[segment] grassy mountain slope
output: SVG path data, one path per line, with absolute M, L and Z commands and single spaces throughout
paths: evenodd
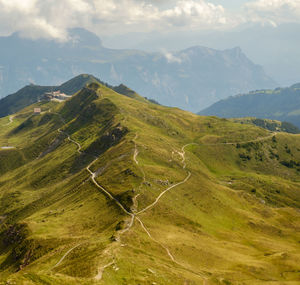
M 211 115 L 228 118 L 253 117 L 290 122 L 300 128 L 300 91 L 299 84 L 296 84 L 288 88 L 277 88 L 273 90 L 260 90 L 251 92 L 248 94 L 233 96 L 218 102 L 203 110 L 198 114 L 205 115 Z
M 47 86 L 29 85 L 21 89 L 15 93 L 8 96 L 0 100 L 0 118 L 16 112 L 32 104 L 37 102 L 42 95 L 46 92 L 55 91 L 59 90 L 64 93 L 69 94 L 73 94 L 80 90 L 86 85 L 93 82 L 98 82 L 99 80 L 92 76 L 86 74 L 82 74 L 66 82 L 59 86 Z
M 244 118 L 236 118 L 230 119 L 231 121 L 244 124 L 251 124 L 256 126 L 261 127 L 274 132 L 285 132 L 294 134 L 298 134 L 300 133 L 300 129 L 292 124 L 287 122 L 283 122 L 275 120 L 266 119 L 262 119 L 251 117 L 246 117 Z
M 15 114 L 12 123 L 8 117 L 0 119 L 0 146 L 15 146 L 0 151 L 1 162 L 5 160 L 5 167 L 0 167 L 0 209 L 1 217 L 0 280 L 22 284 L 297 284 L 299 280 L 300 175 L 300 136 L 283 133 L 276 134 L 251 125 L 233 123 L 227 120 L 210 117 L 203 117 L 179 110 L 152 104 L 141 98 L 136 99 L 121 95 L 103 85 L 94 83 L 83 89 L 65 103 L 35 103 L 43 109 L 42 115 L 32 116 L 32 105 Z

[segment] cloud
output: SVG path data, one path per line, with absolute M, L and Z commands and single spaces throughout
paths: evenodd
M 300 0 L 260 0 L 245 4 L 245 9 L 248 22 L 249 21 L 256 22 L 269 23 L 275 26 L 282 23 L 293 22 L 300 22 Z
M 76 27 L 86 28 L 100 35 L 121 34 L 132 32 L 147 32 L 156 31 L 164 33 L 178 31 L 229 29 L 243 23 L 252 22 L 269 23 L 274 26 L 284 22 L 300 22 L 300 0 L 258 0 L 245 4 L 239 12 L 227 10 L 221 5 L 212 4 L 207 0 L 0 0 L 0 34 L 8 34 L 18 30 L 23 37 L 38 38 L 53 38 L 61 41 L 68 40 L 68 29 Z
M 151 0 L 142 1 L 138 0 L 30 0 L 0 0 L 0 33 L 9 33 L 15 31 L 20 31 L 23 36 L 34 38 L 42 37 L 63 40 L 67 39 L 67 29 L 74 27 L 84 27 L 100 34 L 131 32 L 145 32 L 157 30 L 162 31 L 167 31 L 170 29 L 213 29 L 218 28 L 232 24 L 232 23 L 225 10 L 221 5 L 215 5 L 203 0 L 180 0 L 176 1 L 168 0 L 163 1 Z
M 191 0 L 183 1 L 183 0 L 177 2 L 176 6 L 170 9 L 161 12 L 159 15 L 163 21 L 169 25 L 180 26 L 198 27 L 216 27 L 227 24 L 228 20 L 229 20 L 226 16 L 225 9 L 220 5 L 216 5 L 202 1 L 195 1 Z
M 178 56 L 177 56 L 172 53 L 167 51 L 164 51 L 162 52 L 169 64 L 170 63 L 177 63 L 181 64 L 183 60 L 183 59 Z
M 84 2 L 80 0 L 68 0 L 64 1 L 48 0 L 0 0 L 0 22 L 1 32 L 7 31 L 6 33 L 18 31 L 24 36 L 34 38 L 38 37 L 47 38 L 55 38 L 61 40 L 66 39 L 66 29 L 73 24 L 80 24 L 79 20 L 75 18 L 79 15 L 81 20 L 87 7 L 84 7 Z

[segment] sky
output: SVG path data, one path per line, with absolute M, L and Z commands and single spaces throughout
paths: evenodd
M 220 5 L 224 6 L 224 7 L 229 9 L 233 9 L 237 10 L 238 9 L 244 4 L 252 1 L 244 0 L 212 0 L 208 2 L 210 2 L 214 4 Z
M 0 0 L 0 35 L 6 35 L 19 31 L 22 36 L 32 38 L 49 38 L 61 41 L 69 40 L 68 29 L 76 27 L 82 27 L 92 31 L 99 35 L 120 35 L 128 33 L 155 32 L 165 33 L 178 31 L 221 30 L 229 30 L 250 23 L 258 23 L 264 25 L 271 25 L 275 27 L 283 23 L 300 23 L 300 0 L 254 0 L 250 1 L 238 0 L 120 0 Z

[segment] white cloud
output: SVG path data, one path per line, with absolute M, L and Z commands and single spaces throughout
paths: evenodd
M 178 64 L 182 63 L 183 59 L 178 56 L 177 56 L 170 52 L 164 51 L 163 50 L 163 55 L 164 55 L 168 62 L 169 63 L 180 63 Z
M 222 6 L 210 4 L 203 0 L 185 0 L 173 1 L 173 5 L 169 8 L 161 9 L 160 5 L 157 5 L 157 1 L 119 0 L 108 1 L 94 0 L 92 4 L 94 8 L 93 23 L 98 23 L 100 28 L 105 28 L 114 33 L 127 31 L 128 32 L 138 32 L 158 30 L 161 31 L 166 31 L 173 28 L 191 29 L 196 28 L 217 28 L 226 25 L 230 22 L 227 18 L 225 10 Z
M 249 3 L 245 4 L 245 9 L 248 21 L 260 22 L 265 23 L 269 23 L 274 26 L 276 26 L 281 23 L 288 22 L 300 22 L 300 0 L 259 0 Z
M 199 28 L 200 27 L 215 27 L 226 24 L 229 20 L 226 16 L 225 9 L 220 5 L 216 5 L 202 1 L 187 0 L 185 1 L 182 0 L 177 2 L 176 6 L 170 9 L 161 12 L 159 16 L 163 18 L 168 25 L 182 26 L 186 26 Z
M 173 4 L 164 8 L 155 0 L 150 1 L 128 0 L 21 0 L 0 0 L 0 33 L 9 33 L 15 31 L 20 31 L 22 35 L 29 37 L 50 37 L 62 40 L 66 39 L 66 32 L 68 28 L 77 27 L 84 27 L 99 33 L 100 34 L 131 32 L 138 32 L 158 30 L 161 31 L 171 29 L 190 29 L 217 28 L 232 24 L 223 7 L 219 5 L 215 5 L 203 0 L 189 0 L 167 1 Z
M 144 32 L 157 31 L 161 32 L 210 29 L 230 28 L 246 22 L 255 22 L 268 23 L 274 26 L 283 22 L 293 21 L 300 22 L 300 0 L 258 0 L 245 4 L 239 12 L 228 11 L 221 5 L 212 4 L 207 0 L 0 0 L 0 34 L 8 34 L 15 31 L 20 31 L 22 36 L 34 38 L 40 37 L 67 40 L 67 29 L 75 27 L 84 27 L 100 35 L 119 34 L 130 32 Z

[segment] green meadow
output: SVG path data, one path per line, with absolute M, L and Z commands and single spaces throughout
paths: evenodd
M 300 135 L 274 132 L 253 125 L 212 117 L 199 116 L 176 108 L 170 108 L 154 104 L 127 89 L 119 93 L 99 83 L 91 83 L 64 103 L 39 102 L 15 113 L 10 124 L 9 116 L 0 119 L 0 147 L 10 146 L 15 148 L 0 150 L 0 284 L 184 284 L 297 285 L 300 280 Z M 116 200 L 110 198 L 92 179 L 87 166 L 95 176 L 95 181 Z M 41 107 L 42 114 L 33 114 L 33 107 Z M 126 210 L 119 206 L 116 199 Z M 166 189 L 167 191 L 155 202 Z

